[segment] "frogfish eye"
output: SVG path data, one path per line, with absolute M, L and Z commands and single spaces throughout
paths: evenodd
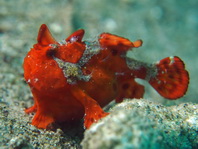
M 46 55 L 47 57 L 51 58 L 55 56 L 57 52 L 57 49 L 53 49 L 55 48 L 47 50 Z

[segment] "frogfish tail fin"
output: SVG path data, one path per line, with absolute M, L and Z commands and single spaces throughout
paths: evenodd
M 157 71 L 156 76 L 152 76 L 149 81 L 149 82 L 154 89 L 162 96 L 168 99 L 174 100 L 175 99 L 182 97 L 186 92 L 188 87 L 189 81 L 189 75 L 187 71 L 185 70 L 185 66 L 182 60 L 178 57 L 174 56 L 175 57 L 168 57 L 161 60 L 157 63 L 156 62 Z

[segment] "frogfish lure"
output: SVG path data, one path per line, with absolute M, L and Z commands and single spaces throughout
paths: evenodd
M 144 87 L 136 82 L 134 78 L 139 78 L 148 81 L 151 86 L 163 97 L 172 100 L 182 97 L 187 91 L 189 80 L 189 76 L 181 59 L 176 56 L 167 57 L 154 64 L 149 64 L 130 58 L 126 56 L 127 51 L 140 47 L 143 41 L 139 40 L 132 42 L 125 38 L 108 33 L 101 33 L 96 41 L 83 41 L 84 29 L 77 30 L 62 42 L 57 42 L 52 36 L 48 28 L 45 24 L 42 24 L 38 33 L 37 42 L 28 53 L 24 60 L 24 77 L 31 89 L 33 96 L 34 102 L 33 106 L 25 110 L 26 113 L 36 112 L 31 123 L 36 127 L 46 129 L 48 125 L 54 122 L 65 122 L 78 121 L 84 118 L 84 124 L 85 128 L 88 128 L 95 122 L 109 114 L 103 111 L 101 107 L 103 107 L 113 100 L 120 103 L 125 98 L 142 98 L 144 93 Z

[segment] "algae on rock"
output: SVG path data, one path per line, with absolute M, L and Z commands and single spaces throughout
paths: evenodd
M 90 129 L 85 131 L 85 135 L 84 139 L 81 144 L 82 144 L 83 148 L 89 149 L 93 148 L 98 149 L 116 148 L 114 149 L 125 148 L 186 148 L 194 148 L 198 147 L 198 105 L 194 104 L 187 103 L 176 106 L 167 107 L 151 102 L 147 100 L 129 100 L 117 105 L 111 110 L 110 115 L 103 119 L 98 123 L 93 125 Z

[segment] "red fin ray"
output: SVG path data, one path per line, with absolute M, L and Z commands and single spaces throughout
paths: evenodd
M 156 64 L 158 71 L 156 77 L 151 78 L 149 82 L 157 91 L 160 95 L 166 98 L 171 99 L 176 99 L 181 97 L 186 93 L 188 86 L 189 81 L 189 77 L 188 73 L 185 69 L 185 66 L 182 60 L 178 57 L 174 56 L 175 57 L 168 57 L 163 59 L 157 64 Z

